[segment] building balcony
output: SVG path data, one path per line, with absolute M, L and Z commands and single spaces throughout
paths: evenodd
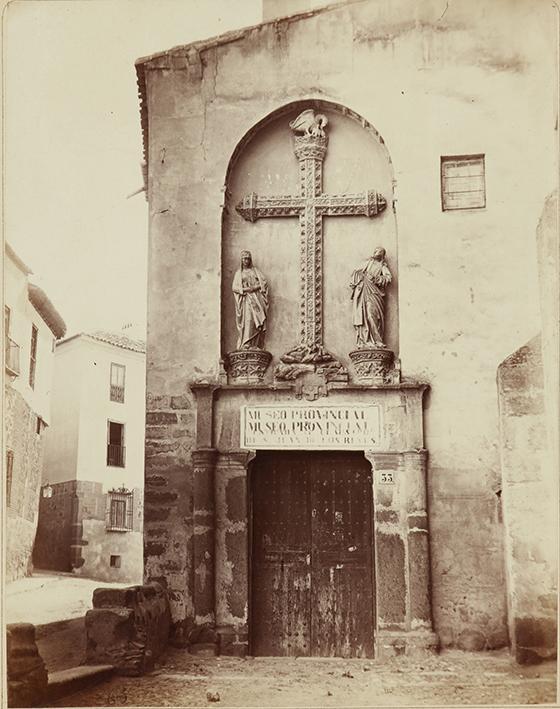
M 20 374 L 19 357 L 19 345 L 10 338 L 6 336 L 5 341 L 5 367 L 8 374 L 15 377 Z
M 110 400 L 114 402 L 124 403 L 124 386 L 120 386 L 111 384 L 110 387 Z
M 121 445 L 107 444 L 107 465 L 115 467 L 125 467 L 125 453 L 126 447 Z

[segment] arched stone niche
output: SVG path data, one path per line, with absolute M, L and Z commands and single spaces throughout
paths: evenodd
M 370 256 L 377 245 L 385 247 L 393 281 L 387 292 L 385 341 L 398 357 L 398 279 L 396 218 L 393 206 L 394 181 L 391 160 L 382 138 L 368 121 L 346 108 L 323 100 L 306 100 L 291 103 L 270 114 L 251 129 L 238 144 L 228 167 L 222 238 L 222 355 L 235 349 L 237 337 L 232 281 L 240 262 L 240 251 L 246 248 L 252 252 L 254 264 L 268 278 L 270 299 L 265 348 L 273 354 L 273 365 L 269 367 L 265 381 L 272 380 L 274 366 L 282 354 L 297 344 L 300 327 L 300 237 L 298 217 L 262 218 L 253 223 L 244 220 L 234 208 L 243 197 L 253 192 L 261 196 L 296 195 L 300 193 L 299 168 L 293 147 L 293 134 L 288 124 L 304 109 L 312 108 L 328 117 L 328 147 L 323 166 L 323 193 L 338 195 L 375 190 L 383 195 L 388 207 L 375 217 L 353 216 L 323 217 L 323 327 L 325 348 L 332 353 L 352 372 L 348 353 L 355 348 L 355 333 L 352 322 L 349 282 L 352 272 Z

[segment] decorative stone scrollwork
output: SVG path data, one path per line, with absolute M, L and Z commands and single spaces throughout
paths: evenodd
M 392 383 L 393 379 L 392 374 L 394 358 L 394 353 L 390 350 L 386 348 L 365 348 L 352 351 L 349 355 L 359 380 L 365 383 L 374 384 L 379 384 Z
M 271 353 L 264 350 L 237 350 L 227 354 L 227 366 L 229 378 L 232 383 L 249 384 L 257 384 L 263 381 L 266 370 L 269 365 L 272 358 Z
M 319 160 L 323 161 L 327 151 L 328 139 L 326 136 L 322 137 L 311 135 L 306 135 L 302 136 L 296 136 L 294 140 L 294 151 L 299 161 L 310 159 Z

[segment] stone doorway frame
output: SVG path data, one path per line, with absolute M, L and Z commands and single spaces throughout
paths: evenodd
M 219 451 L 213 447 L 213 400 L 218 384 L 193 384 L 192 388 L 197 400 L 196 448 L 193 452 L 193 565 L 194 572 L 193 597 L 195 626 L 209 628 L 208 638 L 218 654 L 244 656 L 249 653 L 249 584 L 250 562 L 249 467 L 256 454 L 253 450 L 238 450 Z M 439 644 L 432 621 L 429 536 L 426 483 L 427 451 L 422 449 L 395 451 L 364 451 L 364 456 L 371 463 L 373 486 L 373 535 L 376 608 L 374 614 L 374 654 L 378 658 L 436 650 Z M 190 648 L 196 651 L 196 643 Z

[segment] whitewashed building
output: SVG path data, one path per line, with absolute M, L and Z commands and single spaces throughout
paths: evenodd
M 145 343 L 120 334 L 94 332 L 76 334 L 62 341 L 56 348 L 52 424 L 47 441 L 43 477 L 46 494 L 41 500 L 39 528 L 34 554 L 35 564 L 42 568 L 68 571 L 104 580 L 137 582 L 142 578 L 142 523 L 144 455 L 145 369 Z

